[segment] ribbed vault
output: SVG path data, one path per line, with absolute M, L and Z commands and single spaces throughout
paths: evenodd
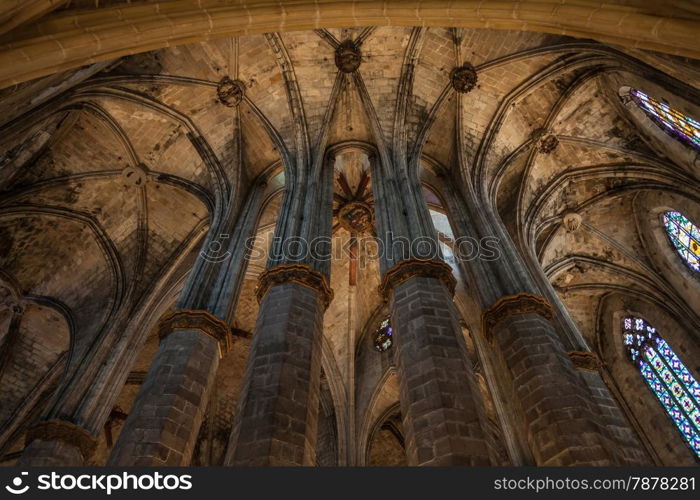
M 368 158 L 405 167 L 414 176 L 429 164 L 431 172 L 500 217 L 502 227 L 524 255 L 531 256 L 569 309 L 585 341 L 605 358 L 599 314 L 613 293 L 652 303 L 667 315 L 686 318 L 693 333 L 687 352 L 700 349 L 700 287 L 669 259 L 665 241 L 648 235 L 658 229 L 661 210 L 679 207 L 700 222 L 697 155 L 680 155 L 660 144 L 669 136 L 647 133 L 618 96 L 622 84 L 648 89 L 685 113 L 700 118 L 700 92 L 694 85 L 695 59 L 666 59 L 675 71 L 651 66 L 652 49 L 690 57 L 698 55 L 688 40 L 700 14 L 688 3 L 673 2 L 685 17 L 662 15 L 646 2 L 610 2 L 596 11 L 597 2 L 501 2 L 491 10 L 468 1 L 455 6 L 461 27 L 444 27 L 446 14 L 438 15 L 438 2 L 427 1 L 410 10 L 388 1 L 383 9 L 358 1 L 352 28 L 342 28 L 332 9 L 342 2 L 289 5 L 284 30 L 272 19 L 281 7 L 261 7 L 251 22 L 234 16 L 243 6 L 217 2 L 162 2 L 155 24 L 182 21 L 180 39 L 158 28 L 87 51 L 86 33 L 67 25 L 94 26 L 96 40 L 105 32 L 103 12 L 119 12 L 114 29 L 143 25 L 154 2 L 113 2 L 33 2 L 34 10 L 17 5 L 0 12 L 0 32 L 11 30 L 10 13 L 30 19 L 58 6 L 53 18 L 6 33 L 0 53 L 0 165 L 0 269 L 24 297 L 42 296 L 64 305 L 73 322 L 67 372 L 77 369 L 81 356 L 107 335 L 121 336 L 112 329 L 164 300 L 162 287 L 184 274 L 181 267 L 211 225 L 223 218 L 226 205 L 240 211 L 253 186 L 267 181 L 266 199 L 258 217 L 257 241 L 235 315 L 237 329 L 252 331 L 257 310 L 254 292 L 257 277 L 264 268 L 284 189 L 316 169 L 328 148 L 341 151 L 335 164 L 336 212 L 353 197 L 369 203 Z M 347 376 L 356 358 L 347 338 L 349 328 L 358 336 L 377 314 L 379 273 L 375 263 L 362 270 L 349 323 L 351 258 L 344 256 L 332 265 L 332 282 L 337 293 L 325 320 L 324 371 Z M 333 61 L 336 47 L 351 39 L 363 53 L 359 70 L 344 74 Z M 469 61 L 479 79 L 470 93 L 457 93 L 450 80 L 451 70 Z M 228 106 L 217 92 L 226 78 L 239 83 L 244 92 L 236 106 Z M 350 396 L 330 380 L 325 403 L 335 405 L 335 419 Z M 377 403 L 362 428 L 365 441 L 383 413 Z M 562 219 L 572 212 L 581 217 L 579 228 L 567 229 Z M 614 45 L 634 39 L 641 57 Z M 334 221 L 341 244 L 352 236 Z M 72 41 L 58 57 L 53 44 Z M 556 25 L 539 8 L 562 16 Z M 56 37 L 39 37 L 40 30 L 51 28 Z M 686 67 L 691 77 L 684 82 L 676 78 Z M 626 21 L 606 23 L 622 11 Z M 517 5 L 518 17 L 505 20 Z

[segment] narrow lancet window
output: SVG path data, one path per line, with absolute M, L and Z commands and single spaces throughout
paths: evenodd
M 387 350 L 391 347 L 393 343 L 392 334 L 392 328 L 390 322 L 390 320 L 387 316 L 380 324 L 375 334 L 374 346 L 378 351 L 383 352 Z
M 681 213 L 676 211 L 668 211 L 664 213 L 663 220 L 666 231 L 671 241 L 681 258 L 692 270 L 696 272 L 700 271 L 700 229 Z
M 668 344 L 650 324 L 640 317 L 628 317 L 623 320 L 624 343 L 631 361 L 636 365 L 644 379 L 695 454 L 700 458 L 700 384 L 681 361 Z
M 639 90 L 633 88 L 628 92 L 631 98 L 646 114 L 658 126 L 667 133 L 681 142 L 695 148 L 700 149 L 700 123 L 688 116 L 672 108 L 665 103 L 658 101 Z

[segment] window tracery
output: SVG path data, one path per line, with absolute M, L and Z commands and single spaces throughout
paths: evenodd
M 700 149 L 700 124 L 692 118 L 649 96 L 643 92 L 637 89 L 631 88 L 629 92 L 630 97 L 641 110 L 664 131 L 684 144 Z
M 375 337 L 374 344 L 375 348 L 380 352 L 384 352 L 388 350 L 393 344 L 393 340 L 392 336 L 393 332 L 390 321 L 389 317 L 386 317 L 380 324 L 378 328 L 375 333 Z
M 668 344 L 648 322 L 638 317 L 628 317 L 623 319 L 623 329 L 624 341 L 629 357 L 638 369 L 647 384 L 660 402 L 695 454 L 700 458 L 700 385 Z
M 669 237 L 676 250 L 685 263 L 695 272 L 700 271 L 700 229 L 681 213 L 677 211 L 666 211 L 663 216 L 664 226 Z

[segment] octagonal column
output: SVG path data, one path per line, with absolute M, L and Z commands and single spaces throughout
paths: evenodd
M 169 315 L 161 322 L 159 334 L 161 342 L 157 353 L 109 460 L 109 465 L 188 465 L 220 358 L 230 348 L 230 329 L 225 322 L 202 310 L 179 310 Z
M 228 448 L 224 463 L 236 466 L 315 465 L 321 365 L 321 340 L 323 325 L 323 315 L 334 295 L 328 284 L 331 264 L 332 193 L 334 154 L 329 150 L 309 164 L 299 161 L 290 172 L 271 247 L 267 270 L 260 275 L 256 294 L 260 306 Z
M 609 426 L 604 414 L 606 410 L 598 404 L 581 372 L 566 353 L 573 349 L 583 350 L 585 343 L 579 332 L 572 332 L 563 325 L 573 323 L 562 303 L 550 297 L 546 286 L 542 286 L 538 277 L 544 276 L 538 262 L 531 263 L 514 243 L 493 207 L 479 200 L 477 194 L 469 189 L 458 189 L 459 184 L 447 181 L 444 185 L 457 238 L 467 237 L 498 242 L 496 256 L 462 261 L 462 265 L 484 310 L 482 318 L 482 334 L 490 347 L 491 368 L 503 375 L 496 380 L 497 397 L 506 404 L 507 412 L 504 420 L 512 433 L 517 434 L 516 451 L 526 458 L 531 455 L 536 465 L 624 465 L 628 462 L 615 435 L 617 429 Z
M 422 193 L 415 166 L 400 155 L 392 159 L 381 153 L 370 157 L 378 236 L 384 249 L 379 262 L 383 275 L 381 291 L 389 302 L 396 355 L 399 392 L 409 465 L 441 466 L 458 465 L 490 465 L 488 447 L 482 425 L 486 418 L 480 393 L 476 384 L 468 352 L 453 299 L 455 281 L 450 267 L 442 261 L 439 244 L 429 211 Z
M 490 465 L 487 443 L 481 426 L 483 409 L 458 317 L 452 298 L 455 284 L 450 267 L 442 261 L 428 260 L 404 260 L 385 273 L 381 291 L 389 298 L 394 342 L 396 354 L 401 406 L 409 465 L 455 466 L 460 465 Z
M 248 240 L 254 233 L 265 184 L 261 182 L 253 186 L 245 204 L 237 215 L 232 205 L 217 228 L 210 230 L 208 247 L 202 251 L 182 293 L 176 310 L 163 318 L 159 327 L 160 345 L 109 459 L 109 465 L 164 465 L 183 466 L 189 464 L 220 358 L 231 346 L 231 324 L 235 306 L 247 265 Z M 229 242 L 224 248 L 218 240 Z M 213 240 L 219 245 L 210 245 Z
M 24 312 L 24 308 L 18 303 L 14 302 L 10 304 L 9 309 L 11 316 L 7 329 L 0 344 L 0 382 L 1 382 L 5 373 L 13 351 L 20 337 L 20 325 Z
M 39 422 L 29 428 L 25 437 L 27 447 L 18 461 L 17 466 L 42 466 L 46 467 L 65 466 L 82 466 L 93 454 L 97 445 L 97 440 L 88 431 L 67 421 L 53 419 Z
M 634 429 L 630 424 L 604 380 L 604 369 L 598 356 L 590 351 L 569 351 L 567 354 L 588 388 L 591 400 L 596 404 L 604 424 L 608 429 L 619 450 L 620 464 L 631 466 L 644 466 L 654 465 L 653 461 L 641 443 Z
M 320 351 L 324 312 L 332 298 L 332 293 L 323 274 L 312 270 L 307 264 L 283 264 L 268 270 L 261 275 L 257 294 L 260 306 L 247 367 L 226 460 L 226 465 L 243 466 L 284 466 L 315 465 L 315 454 L 321 361 Z
M 615 446 L 598 414 L 598 410 L 589 393 L 586 386 L 569 357 L 552 322 L 553 314 L 551 306 L 544 298 L 527 293 L 502 297 L 483 314 L 483 331 L 487 337 L 500 352 L 511 377 L 511 387 L 516 399 L 515 408 L 526 430 L 526 435 L 537 464 L 543 466 L 572 466 L 615 465 L 618 461 L 614 451 Z

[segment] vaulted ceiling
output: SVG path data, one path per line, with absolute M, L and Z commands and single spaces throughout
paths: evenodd
M 87 346 L 122 308 L 135 308 L 166 279 L 177 261 L 197 246 L 220 199 L 227 197 L 239 204 L 254 179 L 287 169 L 297 154 L 311 155 L 319 148 L 348 141 L 386 144 L 389 149 L 405 142 L 408 153 L 458 182 L 474 185 L 483 203 L 500 214 L 513 240 L 525 251 L 536 255 L 555 283 L 571 290 L 593 277 L 580 278 L 575 269 L 605 269 L 598 282 L 655 269 L 648 256 L 638 251 L 640 236 L 633 223 L 639 196 L 666 190 L 690 207 L 697 203 L 697 166 L 654 146 L 655 139 L 639 131 L 616 95 L 622 83 L 651 89 L 689 115 L 700 116 L 698 90 L 622 51 L 598 42 L 545 33 L 462 28 L 360 27 L 258 34 L 177 45 L 84 66 L 3 89 L 0 99 L 0 270 L 20 295 L 46 296 L 66 306 L 76 327 L 78 348 Z M 334 60 L 335 46 L 347 38 L 356 41 L 363 58 L 357 73 L 339 72 Z M 456 93 L 450 82 L 450 71 L 465 62 L 473 63 L 479 79 L 475 88 L 467 94 Z M 225 77 L 242 82 L 244 94 L 238 106 L 227 106 L 216 92 Z M 570 210 L 581 214 L 586 233 L 568 234 L 560 219 Z M 672 280 L 655 271 L 647 289 L 672 291 Z M 368 297 L 359 324 L 371 318 L 377 296 Z M 557 137 L 556 149 L 542 153 L 541 140 L 549 134 Z M 275 220 L 276 208 L 263 215 L 268 233 Z M 677 68 L 698 69 L 696 60 L 679 60 Z M 82 8 L 93 2 L 71 1 L 67 8 Z M 678 311 L 693 309 L 676 297 Z M 239 314 L 239 323 L 252 325 L 251 318 Z M 261 270 L 265 262 L 254 262 L 251 269 Z

